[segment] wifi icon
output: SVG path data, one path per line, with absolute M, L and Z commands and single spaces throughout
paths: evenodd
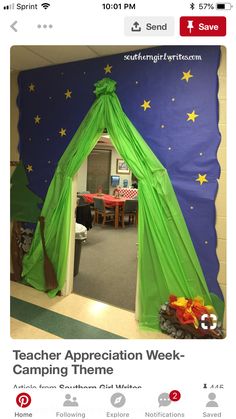
M 50 4 L 48 3 L 42 3 L 41 5 L 45 10 L 50 7 Z

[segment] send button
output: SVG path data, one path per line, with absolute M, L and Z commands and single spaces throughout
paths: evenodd
M 168 16 L 170 17 L 145 17 L 125 17 L 125 35 L 128 36 L 174 36 L 174 17 Z

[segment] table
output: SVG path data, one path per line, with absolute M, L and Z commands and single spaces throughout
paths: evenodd
M 114 196 L 106 194 L 82 194 L 88 203 L 93 203 L 93 197 L 103 199 L 106 206 L 115 207 L 115 227 L 117 230 L 119 223 L 119 208 L 123 206 L 127 198 L 121 197 L 123 198 L 115 198 Z

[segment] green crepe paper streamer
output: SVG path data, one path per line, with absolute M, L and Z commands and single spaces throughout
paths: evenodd
M 138 293 L 139 299 L 139 319 L 141 327 L 147 327 L 158 330 L 158 313 L 161 305 L 168 300 L 170 294 L 192 298 L 199 296 L 203 298 L 206 305 L 214 305 L 210 294 L 188 230 L 167 172 L 125 114 L 115 93 L 116 81 L 106 78 L 95 84 L 95 93 L 97 98 L 82 122 L 60 160 L 48 191 L 41 215 L 45 217 L 45 236 L 47 251 L 56 271 L 58 283 L 58 287 L 54 290 L 48 292 L 49 297 L 54 297 L 65 285 L 70 228 L 72 179 L 96 144 L 104 129 L 106 128 L 116 149 L 128 165 L 139 181 L 139 223 L 138 227 L 139 249 L 138 267 L 139 271 Z M 43 268 L 43 257 L 39 226 L 37 227 L 29 254 L 24 257 L 23 264 L 23 274 L 27 282 L 39 290 L 45 291 Z

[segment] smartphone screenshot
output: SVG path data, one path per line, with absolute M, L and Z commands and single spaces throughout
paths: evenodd
M 235 120 L 235 2 L 145 1 L 118 2 L 50 0 L 46 2 L 17 2 L 1 4 L 1 101 L 3 134 L 1 155 L 2 177 L 2 253 L 1 316 L 2 368 L 7 401 L 4 407 L 4 417 L 10 419 L 23 417 L 42 418 L 177 418 L 196 419 L 218 417 L 228 419 L 233 415 L 233 369 L 235 348 L 234 304 L 235 286 L 234 250 L 235 212 L 234 192 Z

